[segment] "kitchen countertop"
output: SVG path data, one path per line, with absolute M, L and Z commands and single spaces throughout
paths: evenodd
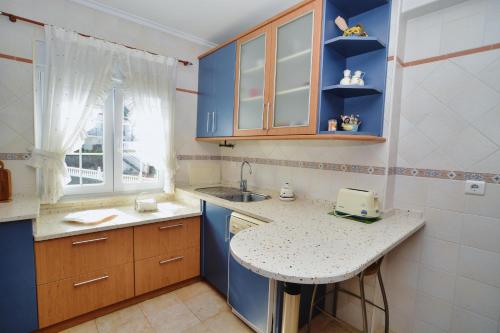
M 86 225 L 72 222 L 64 222 L 63 219 L 69 212 L 41 215 L 37 220 L 34 226 L 34 235 L 35 241 L 40 241 L 88 233 L 121 228 L 184 218 L 198 216 L 201 214 L 199 205 L 183 201 L 171 201 L 167 202 L 158 202 L 158 211 L 154 212 L 146 212 L 142 213 L 136 212 L 132 206 L 115 207 L 106 209 L 113 209 L 117 217 L 109 221 L 97 224 Z
M 250 228 L 240 232 L 232 238 L 230 245 L 231 254 L 240 264 L 252 271 L 266 277 L 281 281 L 304 284 L 322 284 L 343 281 L 355 276 L 424 226 L 425 222 L 420 213 L 396 210 L 381 220 L 371 224 L 366 224 L 336 217 L 328 214 L 332 209 L 332 204 L 323 201 L 300 199 L 290 202 L 282 202 L 275 196 L 270 200 L 246 203 L 232 202 L 194 191 L 195 186 L 180 187 L 177 192 L 181 195 L 189 195 L 271 223 L 254 228 Z
M 14 195 L 12 201 L 0 203 L 0 223 L 17 221 L 24 220 L 31 220 L 37 218 L 39 214 L 40 202 L 38 198 L 34 196 L 24 195 L 18 194 L 20 195 Z

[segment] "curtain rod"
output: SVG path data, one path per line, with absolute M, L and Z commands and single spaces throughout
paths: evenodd
M 33 20 L 23 17 L 18 16 L 13 14 L 1 11 L 0 10 L 0 15 L 7 16 L 11 22 L 15 23 L 18 20 L 40 26 L 45 26 L 46 24 L 45 23 Z M 123 46 L 130 49 L 142 51 L 155 55 L 159 55 L 158 54 L 153 52 L 140 49 L 123 44 L 108 41 L 108 42 L 119 45 Z M 193 65 L 192 62 L 186 60 L 178 59 L 177 60 L 178 62 L 183 64 L 185 66 Z M 105 40 L 103 39 L 84 34 L 77 32 L 80 35 L 84 37 L 92 37 L 101 40 Z

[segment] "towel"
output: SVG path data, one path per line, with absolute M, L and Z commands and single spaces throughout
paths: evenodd
M 73 222 L 85 224 L 96 224 L 106 222 L 111 220 L 118 216 L 118 211 L 115 209 L 104 209 L 100 210 L 90 210 L 82 211 L 71 213 L 67 215 L 63 218 L 63 221 L 68 222 Z

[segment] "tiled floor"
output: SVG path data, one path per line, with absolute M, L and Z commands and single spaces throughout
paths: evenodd
M 194 284 L 115 312 L 69 329 L 63 332 L 70 333 L 168 333 L 248 333 L 253 332 L 233 314 L 223 298 L 203 281 Z
M 64 331 L 66 333 L 246 333 L 254 332 L 232 313 L 224 298 L 202 281 L 191 285 L 104 316 Z M 312 328 L 314 333 L 347 333 L 334 325 L 328 318 L 317 316 L 314 321 Z M 306 332 L 304 328 L 301 332 Z

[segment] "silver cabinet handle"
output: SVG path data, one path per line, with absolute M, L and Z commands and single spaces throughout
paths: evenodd
M 209 128 L 210 122 L 210 116 L 211 112 L 207 112 L 207 117 L 206 132 L 208 133 L 210 132 Z
M 89 284 L 104 280 L 108 279 L 110 277 L 107 275 L 104 276 L 103 276 L 89 280 L 81 282 L 76 283 L 75 282 L 73 286 L 76 287 L 74 288 Z
M 92 243 L 103 241 L 107 240 L 109 238 L 107 237 L 101 237 L 103 238 L 89 239 L 91 240 L 78 241 L 72 242 L 73 247 L 74 246 L 78 245 L 82 245 Z
M 184 259 L 184 256 L 180 256 L 172 258 L 159 261 L 160 266 L 161 265 L 172 262 L 177 261 Z
M 159 230 L 162 230 L 174 228 L 183 227 L 183 224 L 177 224 L 173 225 L 163 226 L 159 227 Z
M 212 133 L 216 132 L 215 131 L 215 122 L 216 112 L 212 112 Z
M 229 225 L 230 223 L 230 215 L 227 215 L 226 218 L 226 223 L 225 234 L 224 239 L 225 237 L 225 242 L 228 242 L 230 239 Z

